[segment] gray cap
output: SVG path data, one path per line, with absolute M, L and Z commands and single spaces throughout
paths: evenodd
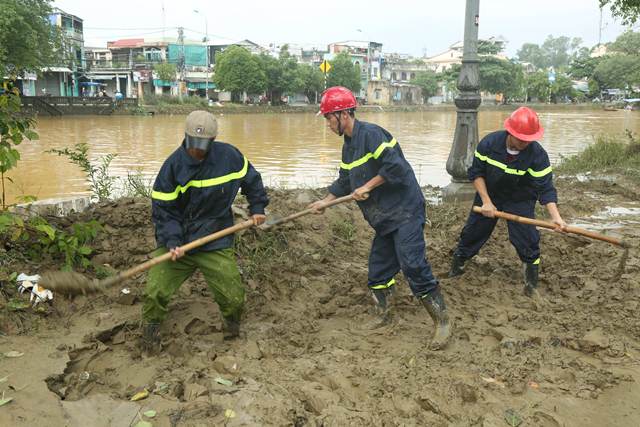
M 185 133 L 189 136 L 199 138 L 214 138 L 217 136 L 218 126 L 217 121 L 213 114 L 206 111 L 198 110 L 199 111 L 194 111 L 189 114 L 186 119 L 186 124 Z

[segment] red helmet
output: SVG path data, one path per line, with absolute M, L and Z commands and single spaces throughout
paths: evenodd
M 531 142 L 537 140 L 542 137 L 544 130 L 542 126 L 540 125 L 538 116 L 535 111 L 527 107 L 521 107 L 516 110 L 505 120 L 504 125 L 505 130 L 510 134 L 519 140 Z
M 318 115 L 323 115 L 334 112 L 356 108 L 357 105 L 356 100 L 352 92 L 347 88 L 339 86 L 335 86 L 325 90 L 322 95 L 320 105 L 320 110 Z

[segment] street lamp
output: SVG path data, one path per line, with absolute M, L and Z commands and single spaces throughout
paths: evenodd
M 471 165 L 478 142 L 478 125 L 477 121 L 478 109 L 481 103 L 481 98 L 479 92 L 480 81 L 479 72 L 479 60 L 477 52 L 478 40 L 479 10 L 479 0 L 466 0 L 466 11 L 464 37 L 464 44 L 461 70 L 457 83 L 459 94 L 455 99 L 455 104 L 457 108 L 457 118 L 453 144 L 445 168 L 452 178 L 450 184 L 443 189 L 443 199 L 447 201 L 464 201 L 472 199 L 475 194 L 475 189 L 468 179 L 467 170 Z
M 208 23 L 207 19 L 206 14 L 202 13 L 198 10 L 194 9 L 194 12 L 203 16 L 205 23 L 205 39 L 204 39 L 206 51 L 206 62 L 205 79 L 206 83 L 205 92 L 205 96 L 208 103 L 209 101 L 208 91 L 209 87 L 209 57 L 208 34 Z

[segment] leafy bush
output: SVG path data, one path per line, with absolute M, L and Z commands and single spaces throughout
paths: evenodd
M 640 141 L 629 131 L 627 131 L 625 140 L 615 136 L 599 136 L 594 144 L 590 145 L 582 152 L 573 156 L 563 158 L 560 164 L 556 169 L 560 172 L 565 173 L 582 173 L 590 171 L 599 171 L 611 169 L 618 170 L 628 175 L 635 176 L 640 176 Z
M 43 254 L 49 254 L 55 259 L 64 259 L 65 269 L 69 270 L 76 266 L 88 267 L 90 263 L 88 257 L 93 251 L 89 245 L 103 228 L 97 221 L 81 222 L 74 223 L 69 230 L 58 229 L 42 217 L 35 216 L 25 220 L 16 214 L 5 212 L 0 214 L 0 240 L 7 239 L 17 245 L 24 245 L 26 255 L 33 260 L 41 259 Z
M 73 149 L 65 148 L 63 150 L 53 149 L 47 151 L 47 153 L 52 153 L 61 156 L 65 156 L 73 163 L 79 166 L 86 175 L 89 182 L 92 198 L 102 201 L 110 199 L 113 194 L 116 177 L 110 175 L 108 169 L 116 154 L 109 154 L 99 157 L 99 163 L 96 167 L 89 159 L 88 154 L 89 146 L 85 143 L 77 143 Z

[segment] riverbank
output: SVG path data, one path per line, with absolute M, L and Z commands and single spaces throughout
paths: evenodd
M 193 111 L 202 109 L 220 114 L 278 114 L 317 113 L 318 105 L 301 105 L 289 106 L 249 105 L 226 103 L 215 106 L 208 106 L 203 103 L 176 103 L 174 104 L 165 104 L 143 105 L 139 107 L 129 107 L 118 110 L 113 114 L 138 115 L 156 114 L 163 115 L 185 115 Z M 386 106 L 366 105 L 358 107 L 358 112 L 403 112 L 456 111 L 455 104 L 448 104 L 432 105 L 394 105 Z M 580 111 L 591 110 L 604 110 L 603 105 L 590 103 L 576 104 L 530 104 L 526 105 L 539 111 L 569 111 L 576 110 Z M 479 111 L 511 111 L 525 104 L 482 104 Z
M 430 223 L 425 230 L 430 260 L 443 286 L 456 327 L 451 345 L 443 352 L 432 352 L 426 347 L 433 327 L 426 313 L 411 296 L 403 278 L 393 304 L 394 324 L 376 330 L 365 327 L 373 317 L 371 299 L 366 290 L 366 262 L 372 233 L 354 204 L 329 209 L 323 217 L 307 217 L 268 232 L 250 230 L 239 236 L 236 251 L 248 292 L 242 338 L 233 342 L 222 341 L 219 313 L 200 274 L 187 281 L 171 302 L 169 319 L 162 325 L 163 353 L 152 357 L 140 354 L 138 322 L 146 275 L 97 296 L 68 299 L 55 294 L 53 301 L 33 309 L 19 303 L 27 300 L 5 276 L 0 287 L 0 348 L 0 391 L 13 400 L 0 408 L 0 425 L 129 426 L 144 418 L 157 426 L 182 425 L 465 425 L 498 426 L 506 425 L 569 426 L 639 425 L 640 413 L 636 398 L 640 393 L 640 258 L 633 248 L 620 269 L 623 250 L 599 242 L 542 231 L 541 289 L 547 304 L 538 307 L 522 294 L 521 268 L 501 222 L 484 250 L 469 263 L 465 276 L 445 279 L 452 250 L 468 211 L 468 205 L 429 205 Z M 637 183 L 627 177 L 601 178 L 557 177 L 562 213 L 568 222 L 624 238 L 634 249 L 640 242 L 640 225 L 632 213 L 640 201 Z M 124 199 L 99 205 L 55 221 L 63 229 L 81 221 L 98 220 L 105 228 L 92 243 L 91 263 L 113 270 L 123 270 L 147 259 L 154 243 L 148 199 Z M 28 261 L 19 244 L 2 241 L 1 269 L 32 274 L 61 267 L 50 260 Z M 269 215 L 282 216 L 302 208 L 323 194 L 315 190 L 270 190 Z M 131 402 L 132 396 L 146 388 L 148 398 Z M 438 190 L 426 187 L 427 196 L 434 196 Z M 241 201 L 236 212 L 240 215 L 246 209 Z M 142 414 L 154 410 L 153 418 Z

